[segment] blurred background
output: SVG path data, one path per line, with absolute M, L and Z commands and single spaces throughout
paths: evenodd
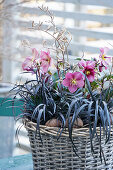
M 28 77 L 22 76 L 22 70 L 21 65 L 25 58 L 27 56 L 31 54 L 31 52 L 28 46 L 35 47 L 41 51 L 43 41 L 46 40 L 49 42 L 53 42 L 53 40 L 48 36 L 38 31 L 32 30 L 30 29 L 32 25 L 32 21 L 39 22 L 39 20 L 44 20 L 48 17 L 37 7 L 40 5 L 48 6 L 50 10 L 51 10 L 55 17 L 55 22 L 58 27 L 65 27 L 72 35 L 72 40 L 70 45 L 68 49 L 70 60 L 73 64 L 75 58 L 84 56 L 87 57 L 98 57 L 100 52 L 99 48 L 106 46 L 110 48 L 108 55 L 111 56 L 113 55 L 113 0 L 101 0 L 103 1 L 95 0 L 51 0 L 17 0 L 13 1 L 9 0 L 0 0 L 0 97 L 6 96 L 14 83 L 23 81 Z M 15 129 L 22 125 L 19 121 L 15 125 L 14 118 L 0 116 L 0 133 L 2 137 L 0 137 L 0 158 L 15 155 L 24 154 L 30 152 L 29 146 L 29 142 L 27 138 L 25 129 L 22 127 L 21 131 L 18 137 L 19 139 L 19 144 L 17 139 L 15 141 Z M 23 46 L 23 42 L 27 43 L 27 47 L 25 47 L 25 43 Z M 0 112 L 3 112 L 3 106 L 0 110 Z M 45 27 L 47 26 L 45 22 Z

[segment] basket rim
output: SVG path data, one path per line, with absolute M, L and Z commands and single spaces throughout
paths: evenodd
M 62 129 L 63 128 L 55 127 L 51 127 L 43 125 L 41 125 L 39 126 L 40 130 L 40 133 L 43 134 L 47 134 L 55 136 L 58 136 L 60 133 Z M 78 128 L 73 128 L 72 135 L 72 137 L 76 136 L 80 136 L 87 137 L 89 136 L 89 128 L 87 127 L 82 127 Z M 23 121 L 23 123 L 25 127 L 27 130 L 36 131 L 36 123 L 35 123 L 30 120 L 26 118 L 24 118 Z M 66 137 L 70 137 L 69 136 L 68 128 L 64 128 L 64 130 L 62 132 L 62 136 Z M 96 129 L 97 133 L 101 134 L 100 133 L 100 127 L 96 127 Z M 111 130 L 113 134 L 113 126 L 111 126 Z M 101 133 L 103 133 L 102 131 Z

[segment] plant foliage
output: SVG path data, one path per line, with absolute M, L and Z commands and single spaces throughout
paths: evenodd
M 43 27 L 43 21 L 36 25 L 32 22 L 32 29 L 36 29 L 47 33 L 55 40 L 55 45 L 51 50 L 55 51 L 54 56 L 56 56 L 56 60 L 53 60 L 48 47 L 48 50 L 39 52 L 34 48 L 32 48 L 32 55 L 29 57 L 27 57 L 22 65 L 23 70 L 27 72 L 36 76 L 36 80 L 28 80 L 22 84 L 16 85 L 12 90 L 14 93 L 12 101 L 12 106 L 14 110 L 14 104 L 17 99 L 23 102 L 23 107 L 21 107 L 21 114 L 16 118 L 18 119 L 22 118 L 23 119 L 27 118 L 37 124 L 37 129 L 41 139 L 40 129 L 40 125 L 45 125 L 48 120 L 55 118 L 61 122 L 60 127 L 58 138 L 61 136 L 63 131 L 68 127 L 69 137 L 72 143 L 73 149 L 77 155 L 77 149 L 74 144 L 72 134 L 74 126 L 75 121 L 79 118 L 83 121 L 83 129 L 85 125 L 85 127 L 89 128 L 89 132 L 91 148 L 92 153 L 94 153 L 93 143 L 93 139 L 96 137 L 100 145 L 100 158 L 105 160 L 103 150 L 101 146 L 101 131 L 103 131 L 105 136 L 105 142 L 107 143 L 110 138 L 110 134 L 112 126 L 113 118 L 112 120 L 113 106 L 113 83 L 112 85 L 113 78 L 112 71 L 102 77 L 101 73 L 109 67 L 109 63 L 110 57 L 107 57 L 105 53 L 107 47 L 100 49 L 101 53 L 98 60 L 88 60 L 81 58 L 77 59 L 77 64 L 73 65 L 69 63 L 68 52 L 67 48 L 68 48 L 71 38 L 70 33 L 64 29 L 58 30 L 54 22 L 54 18 L 48 8 L 42 7 L 41 10 L 47 13 L 50 17 L 50 21 L 51 25 L 48 29 L 44 30 Z M 109 82 L 108 88 L 104 88 L 105 82 Z M 99 136 L 97 132 L 97 127 L 101 128 Z M 68 119 L 68 125 L 65 124 Z M 51 29 L 54 30 L 51 34 Z M 54 70 L 54 72 L 51 71 Z

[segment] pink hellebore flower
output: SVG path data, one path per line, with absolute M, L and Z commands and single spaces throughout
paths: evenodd
M 86 61 L 82 60 L 79 62 L 79 66 L 83 68 L 82 72 L 85 74 L 86 74 L 87 77 L 90 82 L 93 82 L 95 77 L 95 69 L 94 71 L 95 65 L 95 61 Z
M 30 56 L 26 57 L 26 58 L 22 65 L 23 70 L 30 71 L 32 71 L 35 67 L 36 69 L 36 61 L 39 57 L 38 52 L 34 47 L 32 50 L 32 56 Z
M 111 57 L 107 57 L 106 54 L 108 50 L 109 52 L 109 48 L 107 47 L 103 47 L 105 48 L 100 48 L 101 53 L 99 57 L 100 61 L 99 70 L 101 73 L 103 65 L 104 66 L 106 70 L 108 65 L 111 61 Z
M 72 93 L 74 93 L 77 89 L 78 88 L 82 88 L 84 85 L 83 75 L 79 72 L 76 72 L 72 73 L 67 73 L 64 80 L 63 80 L 62 84 L 67 87 L 68 87 L 69 91 Z
M 42 51 L 41 50 L 40 61 L 42 70 L 45 74 L 47 72 L 49 67 L 51 66 L 52 62 L 52 60 L 50 56 L 50 52 L 48 49 L 48 52 Z

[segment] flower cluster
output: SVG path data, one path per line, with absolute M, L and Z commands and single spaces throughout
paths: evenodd
M 52 63 L 52 58 L 51 60 L 49 49 L 48 52 L 43 51 L 42 50 L 40 55 L 37 50 L 34 48 L 32 50 L 32 56 L 30 56 L 26 57 L 26 58 L 22 65 L 23 70 L 30 71 L 34 72 L 40 69 L 43 73 L 46 73 L 47 72 L 49 67 L 50 67 Z
M 72 93 L 74 93 L 78 88 L 82 88 L 85 87 L 85 75 L 91 84 L 95 80 L 97 73 L 102 72 L 102 69 L 105 68 L 106 70 L 111 60 L 111 58 L 106 56 L 106 54 L 109 49 L 106 47 L 102 48 L 99 49 L 101 53 L 98 60 L 95 59 L 91 60 L 86 60 L 80 59 L 82 60 L 78 62 L 79 71 L 76 71 L 76 70 L 73 72 L 69 70 L 65 71 L 64 71 L 62 76 L 62 74 L 59 74 L 60 68 L 57 62 L 56 67 L 56 69 L 59 75 L 59 80 L 63 79 L 62 83 L 61 84 L 66 87 L 68 87 L 68 90 Z M 43 51 L 42 51 L 39 53 L 34 47 L 32 50 L 32 56 L 30 56 L 26 57 L 26 58 L 22 65 L 23 70 L 30 71 L 33 73 L 39 72 L 37 73 L 40 75 L 47 75 L 48 72 L 50 67 L 52 66 L 53 60 L 52 62 L 52 58 L 50 55 L 50 51 L 48 50 L 47 52 Z M 63 62 L 62 64 L 64 64 Z M 65 72 L 65 75 L 64 73 Z

